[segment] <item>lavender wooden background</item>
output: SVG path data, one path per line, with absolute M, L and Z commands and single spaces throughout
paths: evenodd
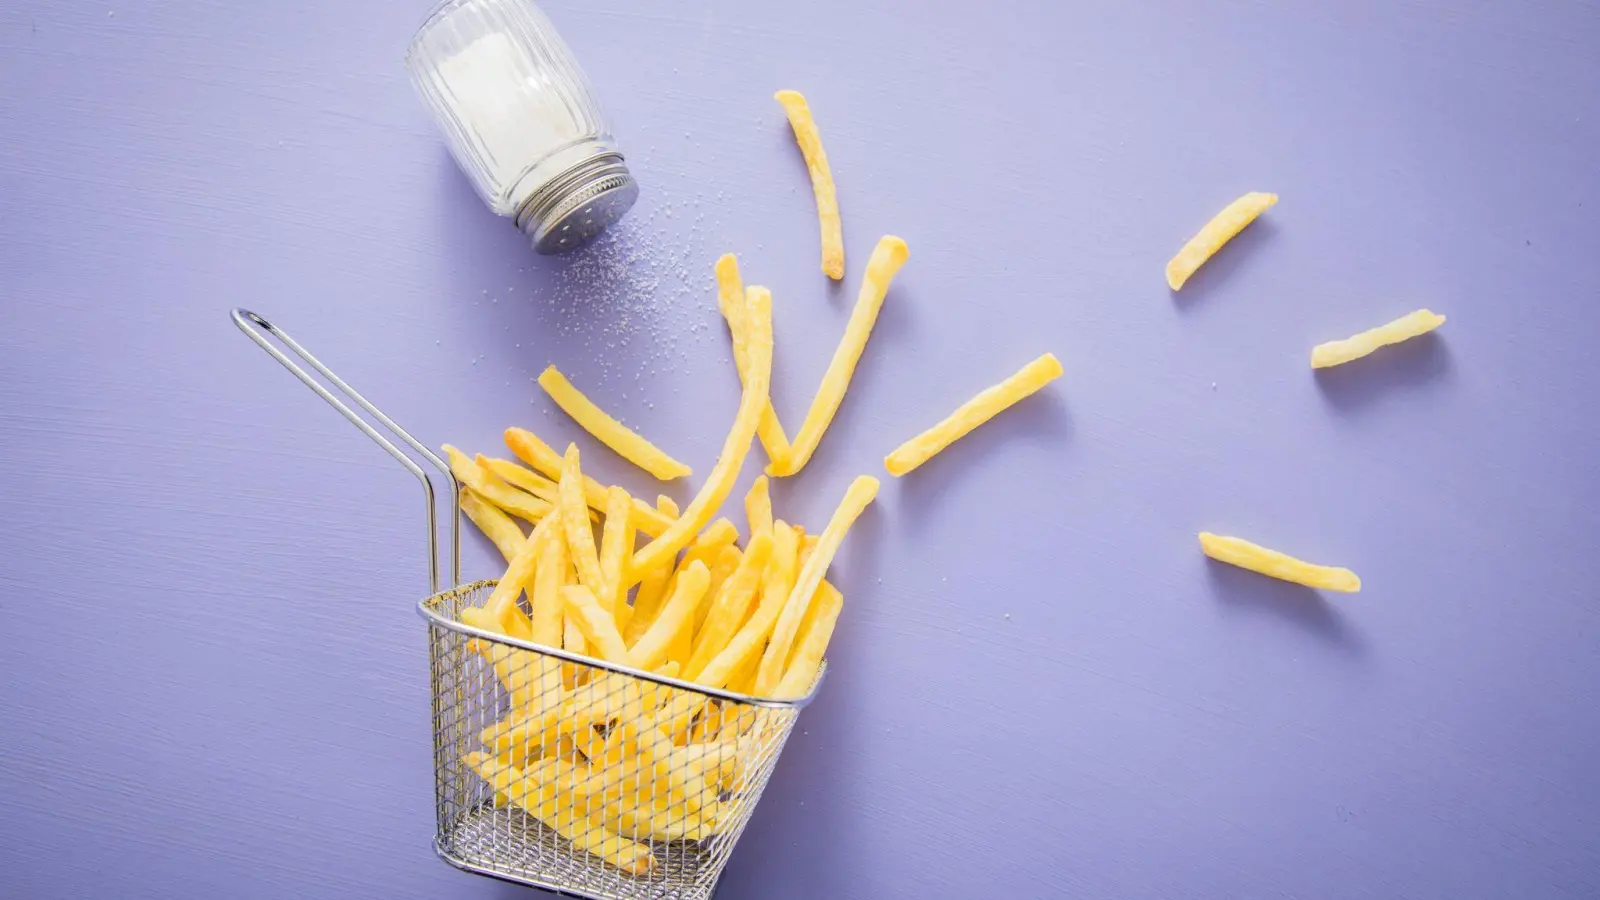
M 237 334 L 224 313 L 239 304 L 276 318 L 424 439 L 493 452 L 503 425 L 529 424 L 557 442 L 577 434 L 539 398 L 531 378 L 552 359 L 661 444 L 706 470 L 738 391 L 711 298 L 710 261 L 730 248 L 777 298 L 777 407 L 796 423 L 842 326 L 860 266 L 878 234 L 896 232 L 913 247 L 846 405 L 811 469 L 776 492 L 780 513 L 816 528 L 850 477 L 974 390 L 1048 349 L 1068 368 L 1059 386 L 884 492 L 836 569 L 849 597 L 825 694 L 807 715 L 725 880 L 723 897 L 1591 897 L 1600 892 L 1600 475 L 1600 295 L 1600 59 L 1595 6 L 1556 2 L 973 4 L 549 2 L 549 10 L 589 70 L 647 193 L 612 241 L 564 264 L 535 259 L 457 176 L 399 68 L 421 1 L 15 0 L 0 6 L 0 541 L 0 896 L 512 898 L 521 890 L 457 873 L 433 858 L 423 631 L 411 608 L 425 587 L 413 483 Z M 838 291 L 822 283 L 811 196 L 772 90 L 790 85 L 811 95 L 839 180 L 852 276 Z M 1192 538 L 1198 528 L 1237 532 L 1361 572 L 1364 594 L 1327 598 L 1204 563 Z M 1160 277 L 1166 257 L 1216 208 L 1246 189 L 1277 190 L 1284 200 L 1174 301 Z M 1451 318 L 1440 336 L 1318 378 L 1306 369 L 1307 348 L 1426 304 Z M 492 573 L 490 552 L 471 541 L 468 574 Z M 602 475 L 650 486 L 597 450 Z

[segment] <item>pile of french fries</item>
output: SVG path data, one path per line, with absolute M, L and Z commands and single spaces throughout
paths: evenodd
M 461 509 L 500 550 L 508 566 L 484 604 L 461 611 L 461 622 L 481 631 L 589 657 L 606 667 L 591 666 L 478 637 L 467 646 L 488 663 L 509 701 L 509 713 L 477 735 L 482 746 L 461 759 L 492 788 L 497 803 L 517 806 L 575 846 L 630 874 L 649 874 L 658 864 L 652 842 L 707 840 L 730 826 L 729 813 L 781 732 L 780 711 L 630 675 L 615 668 L 644 672 L 735 695 L 782 700 L 803 698 L 814 687 L 845 598 L 825 577 L 845 535 L 879 491 L 876 478 L 857 477 L 819 534 L 774 517 L 767 478 L 797 475 L 809 462 L 842 403 L 892 281 L 909 256 L 906 242 L 892 235 L 881 238 L 866 264 L 856 305 L 811 406 L 791 441 L 771 404 L 772 298 L 766 287 L 744 285 L 735 256 L 727 253 L 714 264 L 718 307 L 729 329 L 742 398 L 720 455 L 691 502 L 681 510 L 665 495 L 651 503 L 585 475 L 576 444 L 559 453 L 531 432 L 514 426 L 503 434 L 512 459 L 444 449 L 462 490 Z M 1060 362 L 1047 353 L 886 457 L 885 466 L 895 477 L 906 474 L 985 421 L 1061 375 Z M 552 400 L 603 445 L 662 481 L 688 476 L 692 470 L 608 414 L 552 365 L 537 380 Z M 821 222 L 824 272 L 832 279 L 843 278 L 844 252 L 832 173 L 805 98 L 795 91 L 778 92 L 809 167 Z M 757 440 L 769 459 L 744 498 L 748 535 L 720 515 Z

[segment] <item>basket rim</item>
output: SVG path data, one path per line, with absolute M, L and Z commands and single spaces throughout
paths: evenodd
M 735 703 L 769 709 L 803 709 L 813 701 L 826 678 L 828 665 L 824 658 L 809 692 L 801 698 L 782 699 L 754 696 L 707 686 L 694 682 L 658 674 L 467 625 L 443 615 L 433 607 L 449 598 L 498 584 L 498 579 L 485 579 L 460 585 L 431 595 L 418 602 L 417 609 L 420 616 L 432 625 L 479 639 L 484 639 L 595 668 Z

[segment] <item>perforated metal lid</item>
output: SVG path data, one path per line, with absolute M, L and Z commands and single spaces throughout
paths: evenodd
M 603 153 L 577 164 L 542 187 L 526 202 L 516 216 L 517 224 L 530 239 L 536 251 L 542 254 L 559 254 L 583 245 L 625 215 L 637 199 L 639 187 L 618 153 Z

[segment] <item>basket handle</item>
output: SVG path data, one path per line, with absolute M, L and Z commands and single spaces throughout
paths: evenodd
M 450 487 L 451 533 L 451 587 L 460 585 L 460 487 L 449 468 L 440 458 L 398 425 L 279 328 L 260 316 L 247 310 L 237 308 L 231 311 L 231 319 L 246 335 L 414 475 L 422 484 L 426 502 L 429 563 L 430 593 L 437 594 L 440 590 L 436 498 L 433 484 L 427 473 L 409 456 L 268 340 L 265 335 L 270 334 L 334 386 L 339 392 L 373 417 L 391 434 L 422 456 L 443 475 Z

